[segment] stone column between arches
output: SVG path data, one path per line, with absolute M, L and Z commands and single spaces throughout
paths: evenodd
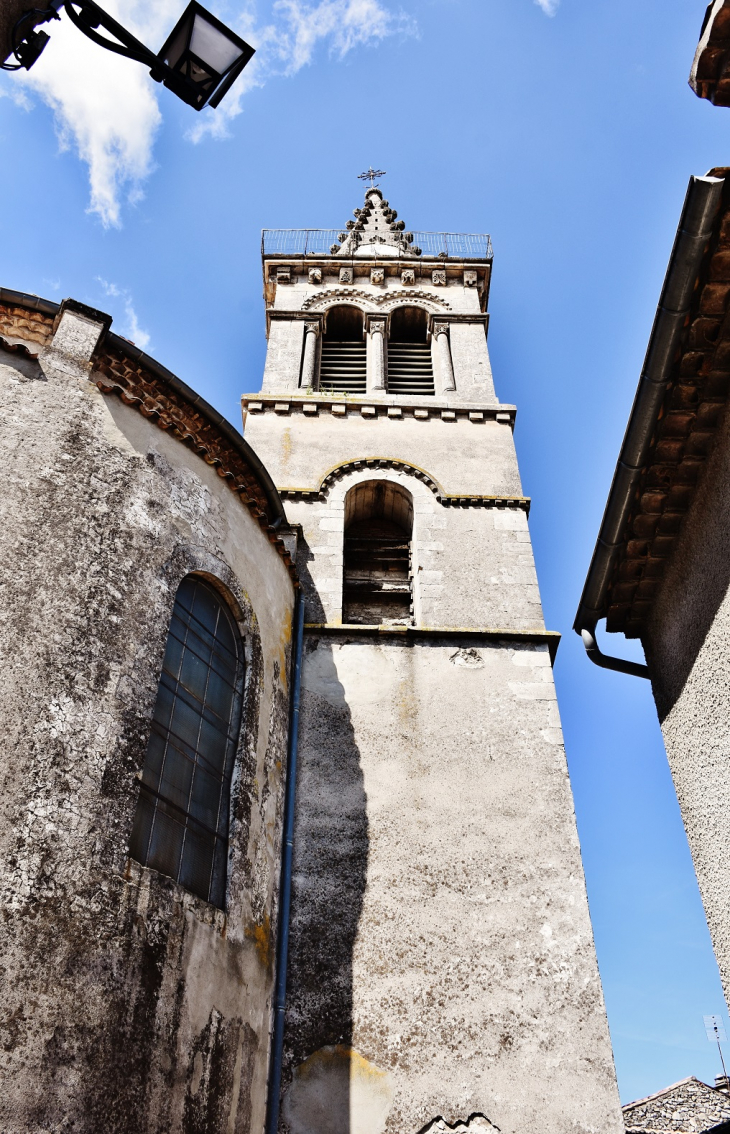
M 305 333 L 300 386 L 305 390 L 310 389 L 314 390 L 318 387 L 317 376 L 317 342 L 320 332 L 320 322 L 305 322 Z
M 441 393 L 453 392 L 456 388 L 449 336 L 449 322 L 435 321 L 433 325 L 433 334 L 436 340 L 437 350 L 439 361 Z
M 387 318 L 369 315 L 367 319 L 367 333 L 370 341 L 369 343 L 367 373 L 367 387 L 368 393 L 384 393 L 386 388 L 386 372 L 385 341 L 387 329 Z

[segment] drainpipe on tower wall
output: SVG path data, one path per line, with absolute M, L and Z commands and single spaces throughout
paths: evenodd
M 304 619 L 304 601 L 300 590 L 296 608 L 295 650 L 292 664 L 291 703 L 283 834 L 279 919 L 272 1041 L 267 1107 L 266 1134 L 277 1134 L 279 1121 L 285 1015 L 290 914 L 298 753 L 298 740 Z

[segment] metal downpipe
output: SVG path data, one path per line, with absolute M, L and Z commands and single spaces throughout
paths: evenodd
M 295 650 L 292 669 L 292 688 L 286 784 L 280 889 L 280 901 L 272 1046 L 267 1105 L 266 1134 L 278 1134 L 285 1014 L 294 834 L 294 821 L 297 777 L 298 739 L 305 602 L 300 591 L 296 608 Z
M 618 658 L 602 653 L 595 638 L 595 627 L 588 629 L 584 627 L 579 631 L 588 657 L 597 666 L 634 676 L 650 679 L 649 667 L 644 664 Z

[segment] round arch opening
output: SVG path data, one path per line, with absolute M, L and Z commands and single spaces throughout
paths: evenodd
M 428 328 L 429 314 L 425 309 L 411 305 L 396 307 L 391 314 L 390 331 L 390 341 L 396 343 L 411 343 L 425 346 L 428 340 Z
M 348 304 L 340 304 L 329 309 L 326 316 L 324 338 L 324 342 L 362 342 L 364 338 L 364 314 L 361 308 Z
M 407 625 L 412 621 L 411 542 L 413 522 L 413 501 L 410 493 L 399 484 L 387 481 L 375 480 L 360 483 L 349 491 L 345 500 L 344 562 L 343 585 L 343 623 L 378 625 L 388 624 Z

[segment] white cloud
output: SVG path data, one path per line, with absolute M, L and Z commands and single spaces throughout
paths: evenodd
M 150 335 L 140 326 L 130 293 L 127 289 L 120 288 L 115 284 L 107 281 L 100 277 L 96 277 L 106 296 L 121 299 L 124 305 L 125 321 L 121 326 L 119 333 L 124 332 L 123 337 L 131 339 L 134 344 L 144 351 L 150 340 Z
M 132 204 L 143 196 L 142 184 L 154 169 L 153 147 L 162 119 L 157 97 L 158 89 L 142 65 L 111 53 L 90 42 L 66 17 L 47 26 L 52 39 L 33 69 L 11 77 L 2 91 L 27 107 L 27 92 L 36 92 L 52 109 L 61 150 L 73 149 L 89 168 L 90 194 L 89 211 L 97 214 L 105 226 L 120 226 L 123 199 Z M 227 137 L 230 120 L 240 114 L 246 92 L 275 76 L 291 76 L 311 62 L 316 48 L 322 43 L 339 59 L 356 47 L 376 43 L 395 32 L 413 30 L 407 19 L 391 12 L 378 0 L 266 0 L 267 18 L 260 21 L 256 0 L 222 0 L 226 10 L 213 3 L 215 11 L 258 49 L 256 55 L 216 111 L 204 110 L 190 126 L 186 137 L 195 142 L 206 136 Z M 107 0 L 106 9 L 149 47 L 157 50 L 180 14 L 183 0 Z M 538 0 L 543 7 L 554 0 Z
M 546 15 L 551 17 L 555 15 L 560 2 L 560 0 L 533 0 L 542 10 Z

